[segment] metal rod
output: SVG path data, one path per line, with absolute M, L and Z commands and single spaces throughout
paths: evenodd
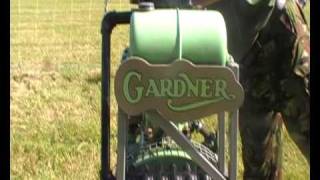
M 239 110 L 237 109 L 230 114 L 232 115 L 231 119 L 229 131 L 230 131 L 230 169 L 229 173 L 230 172 L 229 176 L 230 180 L 236 180 L 237 176 L 237 142 L 238 126 L 239 114 Z M 239 65 L 233 62 L 231 66 L 231 68 L 235 75 L 237 81 L 239 81 Z
M 110 167 L 110 88 L 110 48 L 111 34 L 114 27 L 118 24 L 127 24 L 130 22 L 131 12 L 110 12 L 106 13 L 102 21 L 101 29 L 102 37 L 102 70 L 101 101 L 101 179 L 110 179 L 111 172 Z
M 220 112 L 222 113 L 218 113 L 218 128 L 219 126 L 218 133 L 218 167 L 220 171 L 221 172 L 225 174 L 225 140 L 225 112 Z
M 101 121 L 102 119 L 101 126 L 101 177 L 103 179 L 107 179 L 110 168 L 110 140 L 109 142 L 110 136 L 110 116 L 109 95 L 110 97 L 109 90 L 109 85 L 110 79 L 109 81 L 110 74 L 109 76 L 110 70 L 109 60 L 110 58 L 110 34 L 108 33 L 103 33 L 102 36 L 102 84 L 101 105 L 102 110 L 101 111 Z
M 117 180 L 125 180 L 126 178 L 126 158 L 127 140 L 128 124 L 129 120 L 128 115 L 123 112 L 119 107 L 118 110 L 118 142 L 117 149 L 118 153 L 117 158 L 117 167 L 116 174 Z
M 232 117 L 230 127 L 230 163 L 230 174 L 229 176 L 230 180 L 236 180 L 237 176 L 237 139 L 238 127 L 238 123 L 239 111 L 237 110 L 232 113 Z

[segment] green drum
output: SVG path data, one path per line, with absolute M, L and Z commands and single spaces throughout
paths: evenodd
M 191 61 L 195 64 L 211 64 L 223 66 L 225 65 L 228 57 L 227 44 L 227 36 L 225 23 L 223 17 L 219 12 L 215 11 L 183 10 L 177 10 L 169 9 L 170 10 L 138 11 L 133 13 L 131 18 L 130 31 L 130 41 L 129 56 L 137 56 L 143 58 L 152 64 L 167 64 L 179 59 L 186 59 Z

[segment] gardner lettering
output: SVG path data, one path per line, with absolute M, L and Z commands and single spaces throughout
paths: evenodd
M 123 85 L 123 92 L 127 101 L 133 104 L 140 102 L 144 97 L 151 97 L 168 98 L 172 99 L 184 97 L 193 97 L 213 99 L 218 99 L 230 100 L 235 98 L 234 96 L 227 93 L 227 84 L 225 80 L 221 79 L 214 79 L 203 78 L 193 79 L 189 77 L 186 73 L 179 73 L 176 78 L 168 79 L 149 79 L 143 80 L 147 82 L 142 81 L 143 75 L 137 72 L 131 71 L 126 74 L 124 78 Z M 146 84 L 146 86 L 142 85 Z

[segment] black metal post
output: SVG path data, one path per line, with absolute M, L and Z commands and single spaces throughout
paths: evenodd
M 101 176 L 100 178 L 104 180 L 112 179 L 112 175 L 110 167 L 110 88 L 110 54 L 111 34 L 114 27 L 119 24 L 129 24 L 131 15 L 131 12 L 117 12 L 113 11 L 113 12 L 106 13 L 103 19 L 102 24 L 101 30 L 102 36 L 102 72 L 101 77 L 102 75 L 101 96 Z

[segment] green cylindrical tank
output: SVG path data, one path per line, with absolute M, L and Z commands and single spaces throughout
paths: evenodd
M 167 9 L 168 10 L 157 10 L 142 12 L 144 11 L 137 11 L 132 14 L 130 28 L 130 41 L 129 56 L 137 56 L 145 59 L 152 64 L 165 64 L 170 63 L 177 59 L 187 59 L 191 61 L 195 64 L 208 64 L 225 65 L 228 56 L 226 26 L 222 15 L 216 11 L 211 11 Z

